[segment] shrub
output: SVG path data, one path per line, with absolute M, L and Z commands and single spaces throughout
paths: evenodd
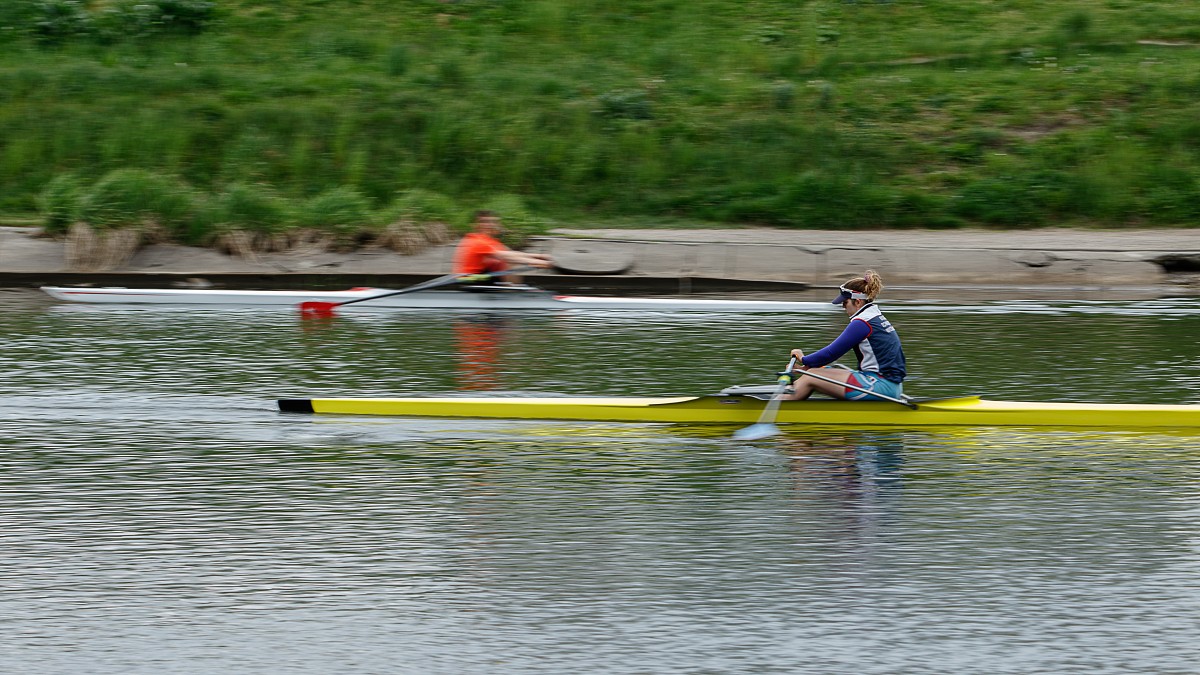
M 241 230 L 266 235 L 273 234 L 287 228 L 294 220 L 292 210 L 287 201 L 279 197 L 270 188 L 258 184 L 238 183 L 230 186 L 210 202 L 205 218 L 214 233 L 221 231 Z
M 1146 218 L 1152 222 L 1170 225 L 1194 223 L 1200 218 L 1200 183 L 1191 172 L 1177 167 L 1157 164 L 1146 168 L 1146 174 L 1142 209 Z
M 617 90 L 601 94 L 597 99 L 597 105 L 596 114 L 603 118 L 612 119 L 645 120 L 653 118 L 653 110 L 650 100 L 645 92 L 640 90 Z
M 729 222 L 754 222 L 764 224 L 799 227 L 843 229 L 883 226 L 894 211 L 894 198 L 881 186 L 847 172 L 843 175 L 837 171 L 809 171 L 782 181 L 759 181 L 739 183 L 694 197 L 689 209 L 701 218 Z
M 160 13 L 162 24 L 166 30 L 186 34 L 197 34 L 203 31 L 217 16 L 217 7 L 215 2 L 204 0 L 155 0 L 152 4 L 156 6 Z
M 32 24 L 32 18 L 35 14 L 35 5 L 41 3 L 36 3 L 29 0 L 8 0 L 0 3 L 0 28 L 6 33 L 14 29 L 21 30 Z
M 368 228 L 372 220 L 370 204 L 364 196 L 352 188 L 343 186 L 326 191 L 312 198 L 304 205 L 300 218 L 300 224 L 331 233 L 337 245 L 347 245 L 353 243 L 354 236 Z
M 389 49 L 386 59 L 386 71 L 388 75 L 395 77 L 399 77 L 406 74 L 411 64 L 412 60 L 407 46 L 402 44 L 396 44 Z
M 462 211 L 453 199 L 437 192 L 421 189 L 410 189 L 400 192 L 385 212 L 385 219 L 389 222 L 405 220 L 420 224 L 432 222 L 453 223 L 459 220 Z
M 450 88 L 455 88 L 460 87 L 466 83 L 467 79 L 467 73 L 460 58 L 456 55 L 451 55 L 436 63 L 437 75 L 437 84 L 443 87 Z
M 119 0 L 112 2 L 95 12 L 88 12 L 87 3 L 79 0 L 41 0 L 33 6 L 33 33 L 43 43 L 58 44 L 86 36 L 92 36 L 103 42 L 114 43 L 130 38 L 142 38 L 162 34 L 199 34 L 216 16 L 216 3 L 205 0 Z
M 783 111 L 790 111 L 795 107 L 796 95 L 796 88 L 794 83 L 786 81 L 779 81 L 772 84 L 770 88 L 770 93 L 773 105 L 776 110 Z
M 1058 30 L 1063 40 L 1069 42 L 1080 42 L 1085 40 L 1089 37 L 1092 25 L 1092 19 L 1090 14 L 1085 11 L 1077 11 L 1063 17 L 1059 23 Z
M 107 6 L 92 17 L 95 35 L 102 43 L 115 43 L 127 38 L 145 38 L 159 31 L 161 24 L 161 14 L 154 5 L 138 2 L 124 1 Z
M 1055 207 L 1065 200 L 1064 192 L 1067 188 L 1063 177 L 1055 172 L 1042 172 L 1037 174 L 1021 176 L 1010 175 L 993 178 L 983 178 L 966 185 L 957 196 L 953 211 L 955 215 L 990 224 L 1009 226 L 1040 226 L 1046 221 Z
M 195 212 L 196 198 L 192 189 L 174 178 L 135 169 L 118 169 L 108 173 L 93 185 L 81 202 L 80 217 L 98 229 L 111 229 L 129 226 L 140 226 L 152 221 L 174 232 L 184 228 Z
M 964 224 L 962 220 L 945 213 L 945 199 L 941 196 L 922 191 L 904 190 L 893 196 L 890 212 L 889 226 L 909 228 L 950 229 L 960 227 Z
M 60 174 L 49 182 L 38 197 L 38 204 L 45 221 L 44 229 L 48 234 L 61 235 L 66 233 L 69 226 L 80 218 L 82 205 L 85 194 L 85 184 L 73 174 Z
M 33 33 L 40 42 L 47 44 L 59 44 L 89 33 L 93 30 L 92 18 L 86 8 L 84 3 L 77 0 L 43 0 L 35 4 L 33 11 Z

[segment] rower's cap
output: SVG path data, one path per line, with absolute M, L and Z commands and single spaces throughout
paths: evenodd
M 853 299 L 859 299 L 868 300 L 869 296 L 863 293 L 849 289 L 844 286 L 839 286 L 840 294 L 830 303 L 834 305 L 841 305 L 848 300 Z

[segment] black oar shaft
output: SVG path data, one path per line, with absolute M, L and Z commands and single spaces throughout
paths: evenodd
M 351 304 L 422 291 L 440 287 L 463 281 L 482 280 L 498 276 L 524 272 L 534 268 L 528 267 L 475 274 L 452 273 L 403 289 L 335 303 L 313 302 L 301 303 L 301 311 L 324 315 L 331 314 L 335 308 Z
M 457 282 L 464 275 L 456 274 L 450 274 L 417 284 L 413 286 L 400 290 L 390 292 L 336 303 L 334 306 L 342 306 L 376 299 L 425 290 Z

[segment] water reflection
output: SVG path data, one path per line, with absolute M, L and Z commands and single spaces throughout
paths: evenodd
M 904 435 L 897 433 L 850 433 L 782 434 L 776 444 L 777 450 L 785 460 L 795 498 L 807 508 L 816 507 L 828 514 L 830 525 L 836 525 L 850 541 L 869 539 L 898 503 L 902 485 L 901 474 L 904 464 Z
M 796 480 L 796 489 L 802 493 L 819 494 L 832 491 L 845 500 L 858 501 L 887 489 L 898 488 L 900 484 L 900 472 L 903 466 L 903 435 L 846 435 L 826 434 L 817 436 L 784 434 L 779 437 L 778 448 L 787 458 Z
M 456 347 L 457 365 L 456 378 L 459 390 L 496 390 L 502 388 L 501 367 L 502 356 L 506 347 L 504 342 L 516 322 L 512 316 L 492 314 L 478 314 L 453 318 L 452 326 Z
M 298 324 L 302 333 L 309 334 L 321 334 L 325 332 L 333 330 L 336 326 L 339 318 L 334 314 L 303 313 L 299 315 L 299 319 Z

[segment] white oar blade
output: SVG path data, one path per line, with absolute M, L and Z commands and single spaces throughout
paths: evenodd
M 779 429 L 776 425 L 768 423 L 759 423 L 737 430 L 733 435 L 733 439 L 746 441 L 763 439 L 780 433 Z

